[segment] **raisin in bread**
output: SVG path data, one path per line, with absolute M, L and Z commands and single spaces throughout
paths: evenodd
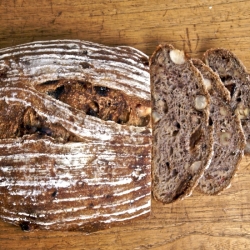
M 220 192 L 225 188 L 228 187 L 243 155 L 245 144 L 245 139 L 239 117 L 236 115 L 229 104 L 231 99 L 229 92 L 220 80 L 220 78 L 206 65 L 200 59 L 192 59 L 193 64 L 202 74 L 207 89 L 211 97 L 210 110 L 210 117 L 214 126 L 214 154 L 208 169 L 205 170 L 204 174 L 199 181 L 198 189 L 202 192 L 208 194 L 216 194 Z
M 244 153 L 248 155 L 250 154 L 250 121 L 249 123 L 250 115 L 250 77 L 245 67 L 241 61 L 231 52 L 225 49 L 219 49 L 211 49 L 207 51 L 204 55 L 205 62 L 218 74 L 226 88 L 230 91 L 231 98 L 230 105 L 235 112 L 239 115 L 245 136 L 246 140 L 246 145 Z
M 210 97 L 205 87 L 201 74 L 194 66 L 191 61 L 187 59 L 183 51 L 179 51 L 170 45 L 160 45 L 153 54 L 150 60 L 152 111 L 153 145 L 152 156 L 152 160 L 153 196 L 158 200 L 164 203 L 168 203 L 190 194 L 192 190 L 197 184 L 198 180 L 211 161 L 213 141 L 213 126 L 209 124 L 209 111 Z
M 64 40 L 62 41 L 47 41 L 30 43 L 0 50 L 0 193 L 0 216 L 3 220 L 20 226 L 23 230 L 41 229 L 60 230 L 79 230 L 91 232 L 117 225 L 121 225 L 132 220 L 146 217 L 150 214 L 151 192 L 151 143 L 152 132 L 150 126 L 150 83 L 148 57 L 138 50 L 128 47 L 109 47 L 89 42 L 74 40 Z

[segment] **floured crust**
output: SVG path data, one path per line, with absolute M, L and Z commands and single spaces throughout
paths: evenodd
M 230 105 L 235 113 L 239 115 L 245 136 L 246 140 L 246 146 L 244 152 L 246 155 L 250 154 L 250 122 L 249 124 L 250 116 L 250 81 L 249 75 L 245 67 L 241 61 L 231 52 L 227 50 L 222 48 L 216 49 L 211 49 L 207 51 L 204 55 L 204 59 L 207 65 L 212 68 L 212 70 L 218 74 L 225 87 L 230 91 L 231 97 Z
M 209 111 L 210 97 L 204 85 L 202 77 L 198 70 L 194 67 L 191 61 L 187 59 L 184 53 L 174 53 L 181 56 L 177 60 L 171 51 L 177 51 L 172 45 L 160 45 L 153 54 L 150 60 L 151 91 L 152 97 L 152 126 L 153 130 L 152 173 L 153 184 L 152 191 L 155 198 L 164 203 L 169 203 L 189 195 L 210 162 L 212 155 L 212 150 L 213 142 L 212 138 L 213 128 L 209 124 Z
M 53 41 L 37 42 L 0 50 L 0 110 L 1 114 L 0 123 L 1 136 L 0 141 L 0 216 L 3 220 L 20 226 L 25 231 L 36 229 L 65 230 L 80 230 L 90 232 L 126 223 L 132 220 L 146 217 L 150 214 L 151 194 L 151 139 L 152 133 L 149 121 L 140 118 L 149 116 L 150 102 L 149 70 L 147 56 L 135 49 L 127 47 L 109 47 L 84 41 L 67 40 L 63 41 Z M 91 101 L 98 105 L 97 111 L 92 105 Z M 123 110 L 130 110 L 124 117 Z M 117 98 L 116 102 L 108 103 Z M 128 120 L 122 120 L 126 116 Z
M 208 169 L 205 170 L 204 174 L 200 179 L 197 189 L 203 193 L 212 195 L 213 194 L 217 194 L 229 186 L 236 170 L 242 158 L 245 146 L 245 139 L 239 117 L 234 114 L 234 110 L 231 108 L 230 103 L 231 98 L 229 92 L 221 81 L 218 75 L 213 72 L 211 68 L 202 63 L 199 59 L 192 59 L 193 64 L 201 73 L 204 79 L 207 83 L 210 82 L 210 86 L 208 83 L 208 90 L 211 96 L 210 111 L 210 117 L 214 126 L 214 155 Z

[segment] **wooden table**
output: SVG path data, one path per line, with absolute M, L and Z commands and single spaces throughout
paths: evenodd
M 131 45 L 150 55 L 158 44 L 162 42 L 172 43 L 176 48 L 185 49 L 192 57 L 200 57 L 205 50 L 212 47 L 224 47 L 232 50 L 250 69 L 250 10 L 250 1 L 222 0 L 183 0 L 175 1 L 157 0 L 153 1 L 145 0 L 100 0 L 76 1 L 62 0 L 41 0 L 37 1 L 27 0 L 0 0 L 0 48 L 32 41 L 55 39 L 79 39 L 102 43 L 106 45 Z M 245 157 L 242 162 L 230 189 L 225 190 L 221 195 L 213 197 L 203 196 L 195 192 L 187 199 L 168 205 L 163 205 L 157 202 L 152 201 L 152 213 L 150 218 L 134 222 L 126 226 L 114 228 L 89 235 L 79 232 L 46 232 L 42 231 L 29 233 L 22 232 L 19 228 L 0 221 L 0 249 L 114 249 L 217 249 L 250 249 L 250 157 Z

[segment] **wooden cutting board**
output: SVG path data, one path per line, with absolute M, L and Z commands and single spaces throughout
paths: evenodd
M 32 41 L 58 39 L 79 39 L 102 43 L 106 45 L 127 45 L 135 47 L 150 55 L 158 44 L 162 42 L 172 43 L 176 48 L 185 49 L 192 57 L 201 57 L 205 50 L 212 47 L 224 47 L 233 51 L 250 70 L 250 1 L 222 0 L 184 0 L 174 1 L 158 0 L 154 1 L 144 0 L 98 0 L 73 1 L 63 0 L 42 0 L 38 1 L 26 0 L 0 0 L 0 48 Z M 244 157 L 230 188 L 226 190 L 220 195 L 211 197 L 201 195 L 195 192 L 187 199 L 167 205 L 163 205 L 157 202 L 152 201 L 152 213 L 150 218 L 134 222 L 128 225 L 110 229 L 89 235 L 79 232 L 47 232 L 43 231 L 28 233 L 24 233 L 18 228 L 0 221 L 0 249 L 106 249 L 212 249 L 250 249 L 250 157 Z

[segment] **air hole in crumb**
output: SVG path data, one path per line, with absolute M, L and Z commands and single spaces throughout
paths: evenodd
M 173 131 L 172 135 L 174 136 L 178 136 L 177 135 L 179 131 L 180 130 L 177 130 Z
M 202 135 L 202 130 L 200 126 L 191 136 L 190 139 L 190 148 L 191 150 L 195 149 L 195 148 L 199 143 L 201 141 Z
M 241 98 L 239 96 L 236 100 L 237 102 L 241 102 Z
M 231 97 L 232 97 L 235 91 L 236 84 L 235 86 L 235 84 L 231 84 L 229 85 L 225 85 L 225 87 L 229 90 Z
M 173 177 L 177 176 L 178 172 L 176 169 L 173 169 L 172 172 L 172 177 Z
M 173 154 L 173 147 L 170 147 L 170 153 L 169 153 L 171 157 Z
M 179 81 L 178 83 L 178 87 L 181 88 L 183 88 L 185 85 L 181 82 L 183 81 Z
M 168 107 L 166 102 L 164 102 L 163 108 L 163 112 L 166 114 L 168 111 Z
M 177 135 L 181 126 L 180 125 L 178 122 L 175 122 L 174 125 L 176 128 L 177 129 L 173 131 L 172 135 L 175 136 Z
M 213 122 L 210 116 L 209 119 L 209 125 L 212 126 L 213 124 Z

